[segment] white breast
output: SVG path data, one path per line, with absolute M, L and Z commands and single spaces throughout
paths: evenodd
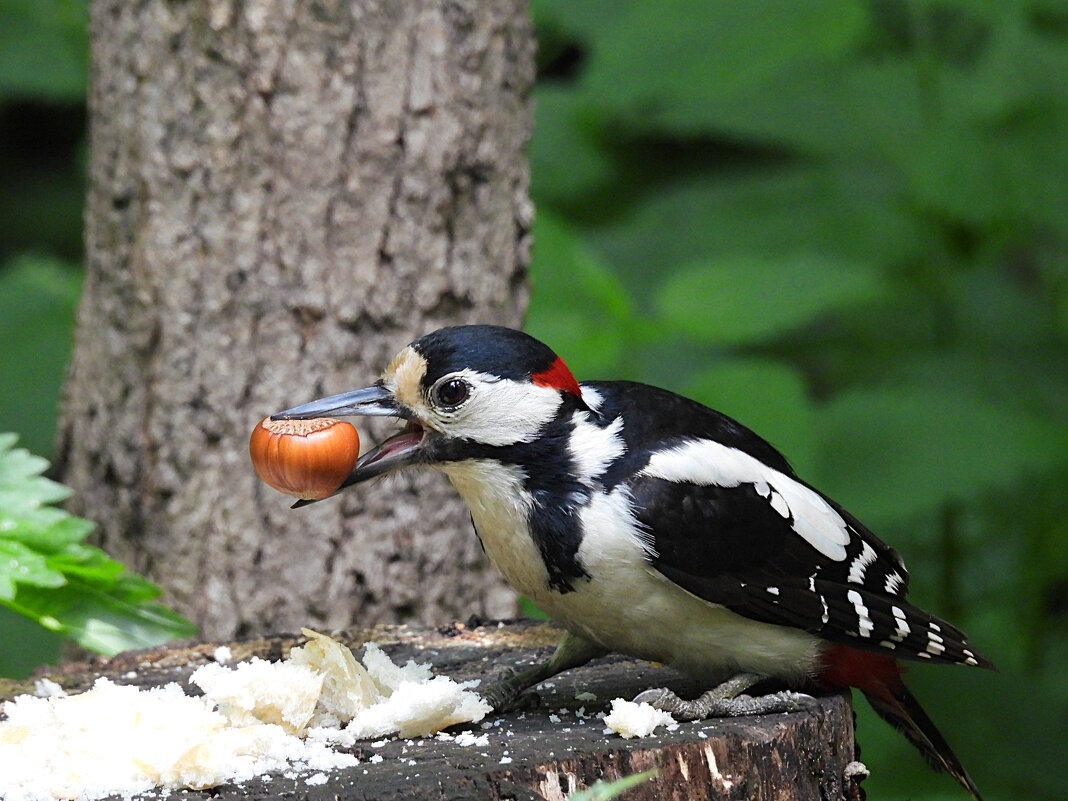
M 550 589 L 548 575 L 526 524 L 532 501 L 523 484 L 523 474 L 518 467 L 484 460 L 448 464 L 443 468 L 468 505 L 489 559 L 513 586 L 556 621 L 577 635 L 612 650 L 674 665 L 698 676 L 717 680 L 741 669 L 791 679 L 810 668 L 818 654 L 819 639 L 799 630 L 755 622 L 697 598 L 658 573 L 648 562 L 648 545 L 632 514 L 630 496 L 623 486 L 610 493 L 597 492 L 579 514 L 584 535 L 577 556 L 591 579 L 575 581 L 572 592 L 560 593 Z
M 488 558 L 516 590 L 532 599 L 538 598 L 548 590 L 548 576 L 540 554 L 529 533 L 527 523 L 532 500 L 523 483 L 523 474 L 520 468 L 491 460 L 469 460 L 445 464 L 442 468 L 467 505 Z
M 585 534 L 579 550 L 580 559 L 592 578 L 565 596 L 557 596 L 557 612 L 550 611 L 576 633 L 616 651 L 667 663 L 694 675 L 717 681 L 741 670 L 793 679 L 810 670 L 819 653 L 819 641 L 807 632 L 753 621 L 692 595 L 656 571 L 649 562 L 647 543 L 632 515 L 630 496 L 621 486 L 609 494 L 597 494 L 581 515 Z

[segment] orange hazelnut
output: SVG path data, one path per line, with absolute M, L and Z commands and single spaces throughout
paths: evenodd
M 266 483 L 278 491 L 304 500 L 321 499 L 330 495 L 338 489 L 351 472 L 359 453 L 359 435 L 351 424 L 331 418 L 320 418 L 300 420 L 273 420 L 266 418 L 257 425 L 252 433 L 249 446 L 251 459 L 257 475 Z

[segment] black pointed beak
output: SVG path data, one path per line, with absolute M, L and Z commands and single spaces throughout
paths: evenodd
M 306 419 L 323 417 L 358 416 L 391 416 L 402 417 L 406 416 L 403 410 L 398 406 L 390 392 L 382 386 L 376 385 L 367 388 L 339 394 L 306 403 L 283 411 L 271 416 L 271 420 Z
M 405 419 L 409 422 L 401 432 L 389 438 L 376 447 L 360 456 L 348 477 L 334 494 L 354 484 L 419 463 L 423 458 L 422 444 L 425 434 L 424 428 L 414 419 L 410 410 L 397 403 L 391 392 L 380 384 L 367 388 L 339 394 L 317 400 L 288 409 L 271 416 L 272 420 L 305 419 L 324 417 L 369 416 L 391 416 Z M 312 500 L 302 500 L 293 505 L 295 509 L 317 501 Z

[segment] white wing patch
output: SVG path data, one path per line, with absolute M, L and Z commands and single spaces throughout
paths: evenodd
M 874 625 L 870 617 L 868 609 L 864 603 L 863 598 L 859 592 L 855 590 L 851 590 L 847 592 L 847 599 L 853 603 L 858 620 L 858 632 L 861 637 L 870 637 L 874 627 Z
M 901 642 L 911 633 L 911 629 L 906 619 L 905 613 L 900 607 L 893 605 L 891 609 L 895 622 L 895 633 L 891 636 L 891 640 L 895 642 Z
M 903 577 L 896 571 L 892 570 L 886 575 L 885 590 L 889 595 L 898 595 L 903 587 Z
M 943 637 L 930 630 L 927 635 L 928 637 L 928 642 L 926 647 L 926 651 L 934 655 L 941 655 L 945 650 Z
M 672 448 L 654 453 L 641 474 L 674 482 L 731 487 L 752 483 L 777 513 L 792 521 L 794 531 L 826 557 L 835 561 L 846 560 L 846 546 L 850 541 L 850 532 L 844 519 L 817 493 L 783 473 L 770 467 L 740 450 L 709 440 L 692 440 Z
M 779 515 L 785 519 L 789 519 L 790 515 L 790 510 L 788 505 L 783 496 L 779 493 L 765 481 L 761 480 L 754 483 L 754 490 L 762 497 L 768 500 L 769 504 Z
M 823 594 L 819 593 L 815 585 L 816 573 L 813 573 L 809 578 L 809 590 L 818 596 L 822 607 L 821 622 L 825 626 L 829 621 L 829 607 Z
M 866 542 L 862 542 L 862 550 L 854 559 L 850 566 L 847 578 L 848 582 L 863 585 L 867 567 L 876 560 L 877 555 L 873 548 Z

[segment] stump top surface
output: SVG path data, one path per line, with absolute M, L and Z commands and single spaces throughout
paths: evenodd
M 319 799 L 561 799 L 601 778 L 609 780 L 651 768 L 660 770 L 656 779 L 625 794 L 625 799 L 724 798 L 829 799 L 855 797 L 858 788 L 843 778 L 844 767 L 854 759 L 852 716 L 848 694 L 820 697 L 806 710 L 788 714 L 680 723 L 677 729 L 628 740 L 606 730 L 598 714 L 607 711 L 613 698 L 631 698 L 647 688 L 666 686 L 687 698 L 706 690 L 672 669 L 621 656 L 610 656 L 559 675 L 537 687 L 538 707 L 490 716 L 481 723 L 450 729 L 453 734 L 466 730 L 480 737 L 477 746 L 435 737 L 357 743 L 352 750 L 361 764 L 327 774 L 323 783 L 308 784 L 309 775 L 275 775 L 237 785 L 223 785 L 203 792 L 183 791 L 183 798 L 228 800 L 272 798 Z M 526 666 L 549 656 L 561 632 L 552 625 L 534 621 L 471 621 L 433 629 L 402 626 L 359 628 L 330 634 L 357 652 L 364 642 L 375 641 L 398 664 L 412 659 L 454 679 L 492 682 L 503 668 Z M 305 640 L 302 636 L 280 635 L 262 639 L 231 643 L 186 643 L 130 652 L 39 672 L 73 692 L 87 688 L 101 675 L 119 683 L 150 687 L 177 681 L 192 695 L 201 692 L 187 680 L 195 669 L 211 661 L 217 646 L 229 646 L 235 662 L 253 657 L 279 659 Z M 0 701 L 33 689 L 31 682 L 0 684 Z

